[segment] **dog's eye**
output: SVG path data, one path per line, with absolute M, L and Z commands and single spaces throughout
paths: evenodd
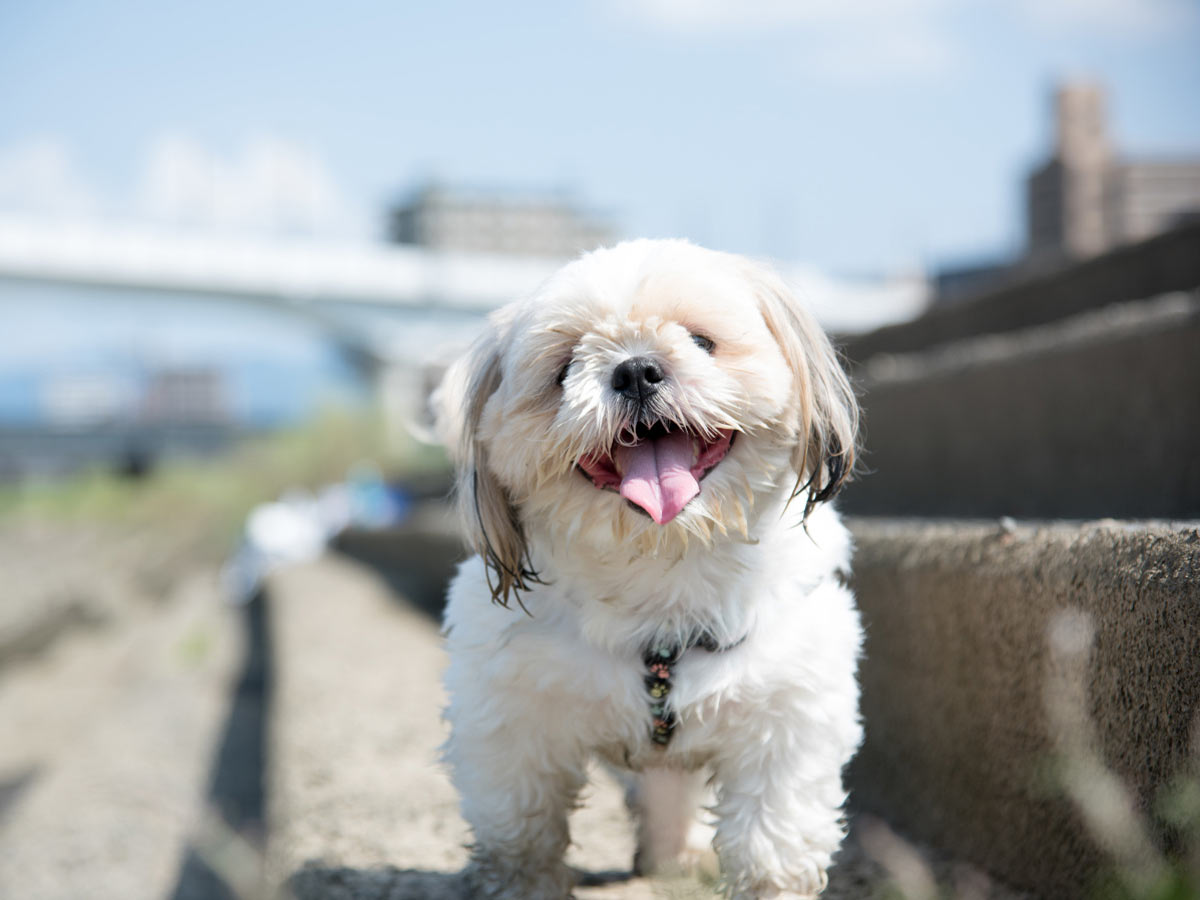
M 560 386 L 562 386 L 569 372 L 571 362 L 569 361 L 560 369 L 555 382 Z
M 691 337 L 694 343 L 705 352 L 711 354 L 715 348 L 715 342 L 709 338 L 699 334 L 692 334 Z

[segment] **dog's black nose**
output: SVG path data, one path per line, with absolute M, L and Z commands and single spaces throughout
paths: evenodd
M 637 356 L 625 360 L 614 369 L 611 381 L 612 388 L 619 393 L 633 400 L 646 401 L 656 390 L 665 377 L 662 368 L 655 360 L 648 357 Z

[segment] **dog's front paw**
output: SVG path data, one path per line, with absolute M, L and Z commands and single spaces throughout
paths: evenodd
M 661 876 L 665 877 L 688 876 L 704 876 L 715 879 L 719 873 L 719 865 L 717 855 L 711 847 L 697 847 L 689 846 L 672 855 L 663 857 L 658 857 L 646 852 L 643 848 L 639 848 L 634 860 L 634 873 L 640 876 Z
M 738 892 L 731 895 L 731 900 L 816 900 L 826 884 L 823 879 L 821 885 L 814 890 L 810 891 L 805 890 L 800 892 L 775 888 L 766 888 L 759 890 L 753 890 L 749 892 Z
M 571 891 L 575 878 L 570 869 L 562 863 L 539 866 L 513 859 L 477 854 L 464 872 L 464 880 L 469 900 L 574 900 Z
M 730 900 L 815 900 L 827 886 L 828 878 L 826 870 L 818 865 L 811 865 L 798 872 L 793 872 L 778 882 L 774 878 L 751 885 L 744 882 L 730 884 Z

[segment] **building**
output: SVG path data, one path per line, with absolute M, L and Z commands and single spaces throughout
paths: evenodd
M 120 372 L 100 370 L 85 372 L 53 372 L 37 380 L 38 389 L 37 417 L 49 427 L 84 427 L 128 420 L 135 406 L 138 387 L 133 379 Z
M 1027 263 L 1036 266 L 1092 256 L 1115 246 L 1148 238 L 1200 213 L 1200 158 L 1169 160 L 1123 159 L 1111 143 L 1106 128 L 1105 92 L 1101 86 L 1090 83 L 1070 83 L 1058 88 L 1055 97 L 1055 144 L 1052 156 L 1032 173 L 1027 182 Z
M 932 275 L 934 305 L 947 305 L 970 300 L 1072 262 L 1095 256 L 1120 245 L 1141 241 L 1200 217 L 1200 156 L 1177 159 L 1132 159 L 1123 157 L 1110 139 L 1107 131 L 1105 90 L 1098 84 L 1072 81 L 1059 87 L 1054 94 L 1054 143 L 1050 157 L 1030 174 L 1026 182 L 1026 242 L 1024 254 L 1014 259 L 985 259 L 969 264 L 941 268 Z
M 513 194 L 498 192 L 456 190 L 430 184 L 421 188 L 392 211 L 389 226 L 389 237 L 396 243 L 414 245 L 436 251 L 456 251 L 544 257 L 570 257 L 612 242 L 614 234 L 609 224 L 594 214 L 580 209 L 565 196 L 553 194 Z
M 183 425 L 215 424 L 228 423 L 233 419 L 228 398 L 224 373 L 216 366 L 199 366 L 187 368 L 166 368 L 153 371 L 149 376 L 142 402 L 141 417 L 144 422 Z
M 1148 238 L 1174 225 L 1200 217 L 1200 160 L 1160 161 L 1134 161 L 1119 163 L 1111 173 L 1108 187 L 1110 211 L 1109 215 L 1115 244 Z

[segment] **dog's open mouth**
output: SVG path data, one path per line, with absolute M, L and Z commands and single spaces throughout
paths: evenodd
M 712 441 L 676 426 L 658 422 L 651 425 L 639 425 L 631 441 L 619 441 L 607 454 L 589 454 L 579 461 L 578 468 L 597 488 L 614 490 L 632 504 L 646 513 L 658 524 L 668 524 L 700 490 L 700 482 L 729 452 L 735 432 L 727 430 L 720 431 Z

